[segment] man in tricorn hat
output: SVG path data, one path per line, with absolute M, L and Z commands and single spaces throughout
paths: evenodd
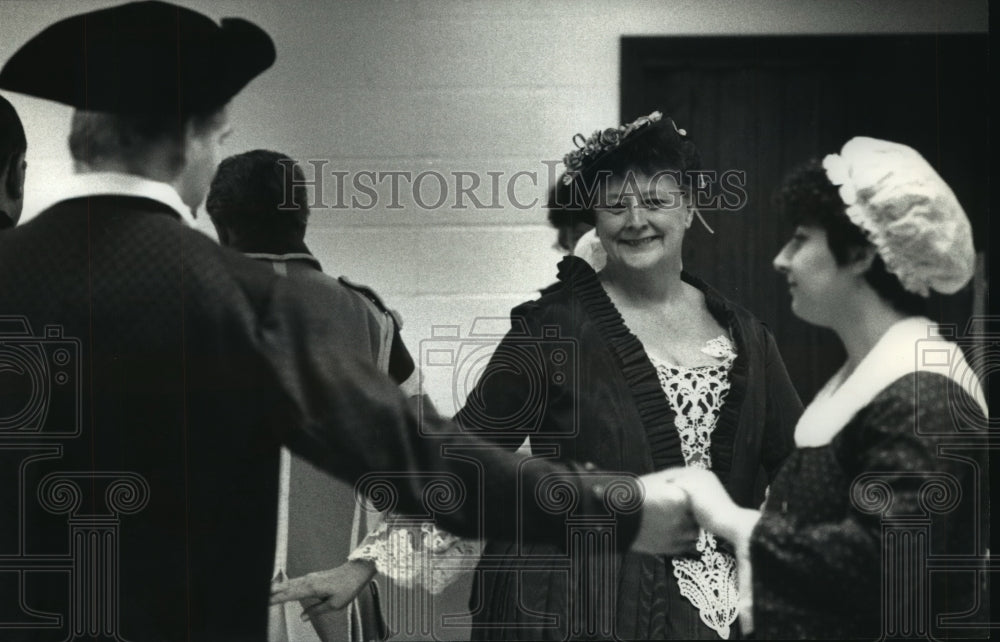
M 273 63 L 276 51 L 267 33 L 241 19 L 214 20 L 186 8 L 156 1 L 125 4 L 71 17 L 52 25 L 23 45 L 0 70 L 0 87 L 75 107 L 70 144 L 78 173 L 62 190 L 64 198 L 22 226 L 0 233 L 0 274 L 19 276 L 0 280 L 0 356 L 5 361 L 0 388 L 0 558 L 0 637 L 6 639 L 265 640 L 269 584 L 273 561 L 279 453 L 282 442 L 323 469 L 352 482 L 375 470 L 392 485 L 401 511 L 425 512 L 420 501 L 427 487 L 445 480 L 466 500 L 437 515 L 440 524 L 460 535 L 514 537 L 566 544 L 566 513 L 553 510 L 535 488 L 554 479 L 574 492 L 573 518 L 614 519 L 615 547 L 669 553 L 695 532 L 676 490 L 653 478 L 638 481 L 540 460 L 527 462 L 464 437 L 431 412 L 419 418 L 394 385 L 347 344 L 328 312 L 341 302 L 327 290 L 282 278 L 182 224 L 203 199 L 229 126 L 226 105 L 247 83 Z M 517 501 L 521 522 L 501 523 L 480 514 L 480 507 Z M 442 456 L 445 443 L 457 457 Z

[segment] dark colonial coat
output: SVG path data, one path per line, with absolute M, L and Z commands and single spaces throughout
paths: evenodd
M 181 225 L 174 210 L 160 202 L 142 197 L 99 196 L 62 201 L 22 226 L 0 233 L 0 306 L 4 386 L 0 387 L 0 516 L 0 622 L 19 624 L 0 633 L 4 639 L 64 640 L 75 635 L 103 635 L 131 640 L 264 640 L 274 552 L 279 453 L 281 443 L 322 468 L 352 482 L 370 471 L 385 471 L 402 511 L 422 512 L 424 487 L 438 478 L 465 487 L 465 501 L 434 517 L 455 533 L 479 535 L 479 503 L 507 502 L 518 478 L 527 490 L 546 474 L 559 473 L 576 488 L 586 509 L 604 510 L 601 497 L 587 480 L 546 463 L 519 469 L 506 453 L 480 449 L 477 464 L 442 457 L 439 441 L 418 437 L 418 415 L 388 378 L 378 372 L 344 326 L 350 320 L 329 314 L 345 303 L 337 291 L 287 279 Z M 530 517 L 531 537 L 564 542 L 565 520 L 543 510 L 526 489 L 522 508 Z M 627 547 L 637 531 L 638 514 L 623 516 L 622 544 Z M 429 431 L 447 433 L 449 425 L 427 410 L 420 417 Z M 399 476 L 413 470 L 437 471 L 436 476 Z M 494 533 L 511 533 L 510 526 L 497 522 Z

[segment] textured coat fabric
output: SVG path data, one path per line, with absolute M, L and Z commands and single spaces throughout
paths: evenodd
M 542 457 L 589 462 L 601 469 L 640 474 L 685 464 L 673 412 L 639 340 L 628 329 L 590 266 L 579 258 L 567 257 L 559 265 L 560 288 L 512 310 L 512 326 L 456 421 L 513 448 L 529 435 L 532 452 Z M 553 639 L 605 637 L 611 629 L 619 639 L 719 637 L 700 621 L 696 608 L 680 595 L 669 559 L 630 554 L 612 559 L 589 553 L 571 562 L 553 549 L 494 539 L 489 542 L 478 571 L 472 601 L 474 635 L 482 639 Z M 730 372 L 731 386 L 712 436 L 712 466 L 739 505 L 759 507 L 766 484 L 793 447 L 793 430 L 802 408 L 772 338 L 760 321 L 686 273 L 683 278 L 703 291 L 710 312 L 733 339 L 738 356 Z M 587 583 L 585 568 L 597 568 L 610 561 L 616 564 L 608 582 Z M 517 519 L 498 510 L 495 519 Z M 595 619 L 589 622 L 578 621 L 584 615 Z
M 349 335 L 329 312 L 345 302 L 336 291 L 289 280 L 181 225 L 171 208 L 146 198 L 105 196 L 62 201 L 24 225 L 0 235 L 0 316 L 5 316 L 4 358 L 22 370 L 4 368 L 5 385 L 0 393 L 1 514 L 21 519 L 4 521 L 0 537 L 5 566 L 19 572 L 0 574 L 3 621 L 25 622 L 24 628 L 4 630 L 4 639 L 60 640 L 90 631 L 131 640 L 264 640 L 274 552 L 279 453 L 281 442 L 319 467 L 351 482 L 374 470 L 386 475 L 399 511 L 424 512 L 424 491 L 437 477 L 404 475 L 415 470 L 437 471 L 465 489 L 462 500 L 435 518 L 456 534 L 480 536 L 480 504 L 510 501 L 509 489 L 518 487 L 530 537 L 559 544 L 565 540 L 565 519 L 543 510 L 531 490 L 547 475 L 558 475 L 578 492 L 584 512 L 605 510 L 593 484 L 569 468 L 542 462 L 520 467 L 508 453 L 482 448 L 473 462 L 442 457 L 440 440 L 419 438 L 420 424 L 434 434 L 449 432 L 449 424 L 426 410 L 419 416 L 390 381 L 350 344 Z M 628 547 L 638 529 L 639 513 L 622 515 L 619 545 Z M 512 536 L 511 524 L 493 523 L 494 534 Z M 449 442 L 461 449 L 467 440 L 452 435 Z M 47 412 L 35 412 L 40 394 Z
M 337 324 L 353 334 L 346 340 L 366 354 L 370 353 L 374 362 L 395 381 L 401 384 L 413 374 L 415 366 L 412 356 L 403 341 L 400 332 L 400 322 L 395 314 L 372 289 L 352 282 L 344 277 L 336 278 L 323 273 L 321 264 L 309 251 L 305 244 L 300 242 L 287 253 L 246 253 L 247 257 L 269 265 L 277 273 L 297 281 L 308 281 L 316 286 L 336 290 L 342 305 L 329 311 L 330 316 L 346 318 Z M 350 327 L 349 323 L 364 319 L 365 323 L 359 326 Z M 345 290 L 354 296 L 344 296 Z
M 909 632 L 933 639 L 983 637 L 981 605 L 990 601 L 973 569 L 980 568 L 988 541 L 988 500 L 984 491 L 988 476 L 985 459 L 985 419 L 967 393 L 941 374 L 917 373 L 902 377 L 881 392 L 847 424 L 828 446 L 796 449 L 772 484 L 762 517 L 751 537 L 755 636 L 759 639 L 877 639 Z M 937 622 L 939 615 L 965 613 L 949 622 Z M 964 420 L 954 409 L 968 410 Z

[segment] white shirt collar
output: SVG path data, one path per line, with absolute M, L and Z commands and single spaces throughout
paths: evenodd
M 985 415 L 989 416 L 979 379 L 968 365 L 959 346 L 937 334 L 937 324 L 924 317 L 909 317 L 899 321 L 888 329 L 850 375 L 845 377 L 846 363 L 819 392 L 803 413 L 795 429 L 795 442 L 798 447 L 818 447 L 827 445 L 854 416 L 857 412 L 870 403 L 879 393 L 901 377 L 918 372 L 934 372 L 948 377 L 963 387 L 977 403 Z
M 64 179 L 57 182 L 38 211 L 43 211 L 59 202 L 75 198 L 107 195 L 144 197 L 166 205 L 176 212 L 184 224 L 190 227 L 195 227 L 195 220 L 190 208 L 184 203 L 176 190 L 172 185 L 140 176 L 116 172 L 91 172 L 70 175 Z

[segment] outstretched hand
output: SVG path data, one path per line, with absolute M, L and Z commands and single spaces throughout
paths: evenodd
M 376 574 L 375 564 L 366 560 L 351 560 L 333 569 L 310 573 L 304 576 L 272 584 L 270 603 L 275 604 L 296 600 L 315 598 L 323 601 L 304 610 L 302 617 L 304 620 L 326 612 L 343 609 L 354 599 Z

